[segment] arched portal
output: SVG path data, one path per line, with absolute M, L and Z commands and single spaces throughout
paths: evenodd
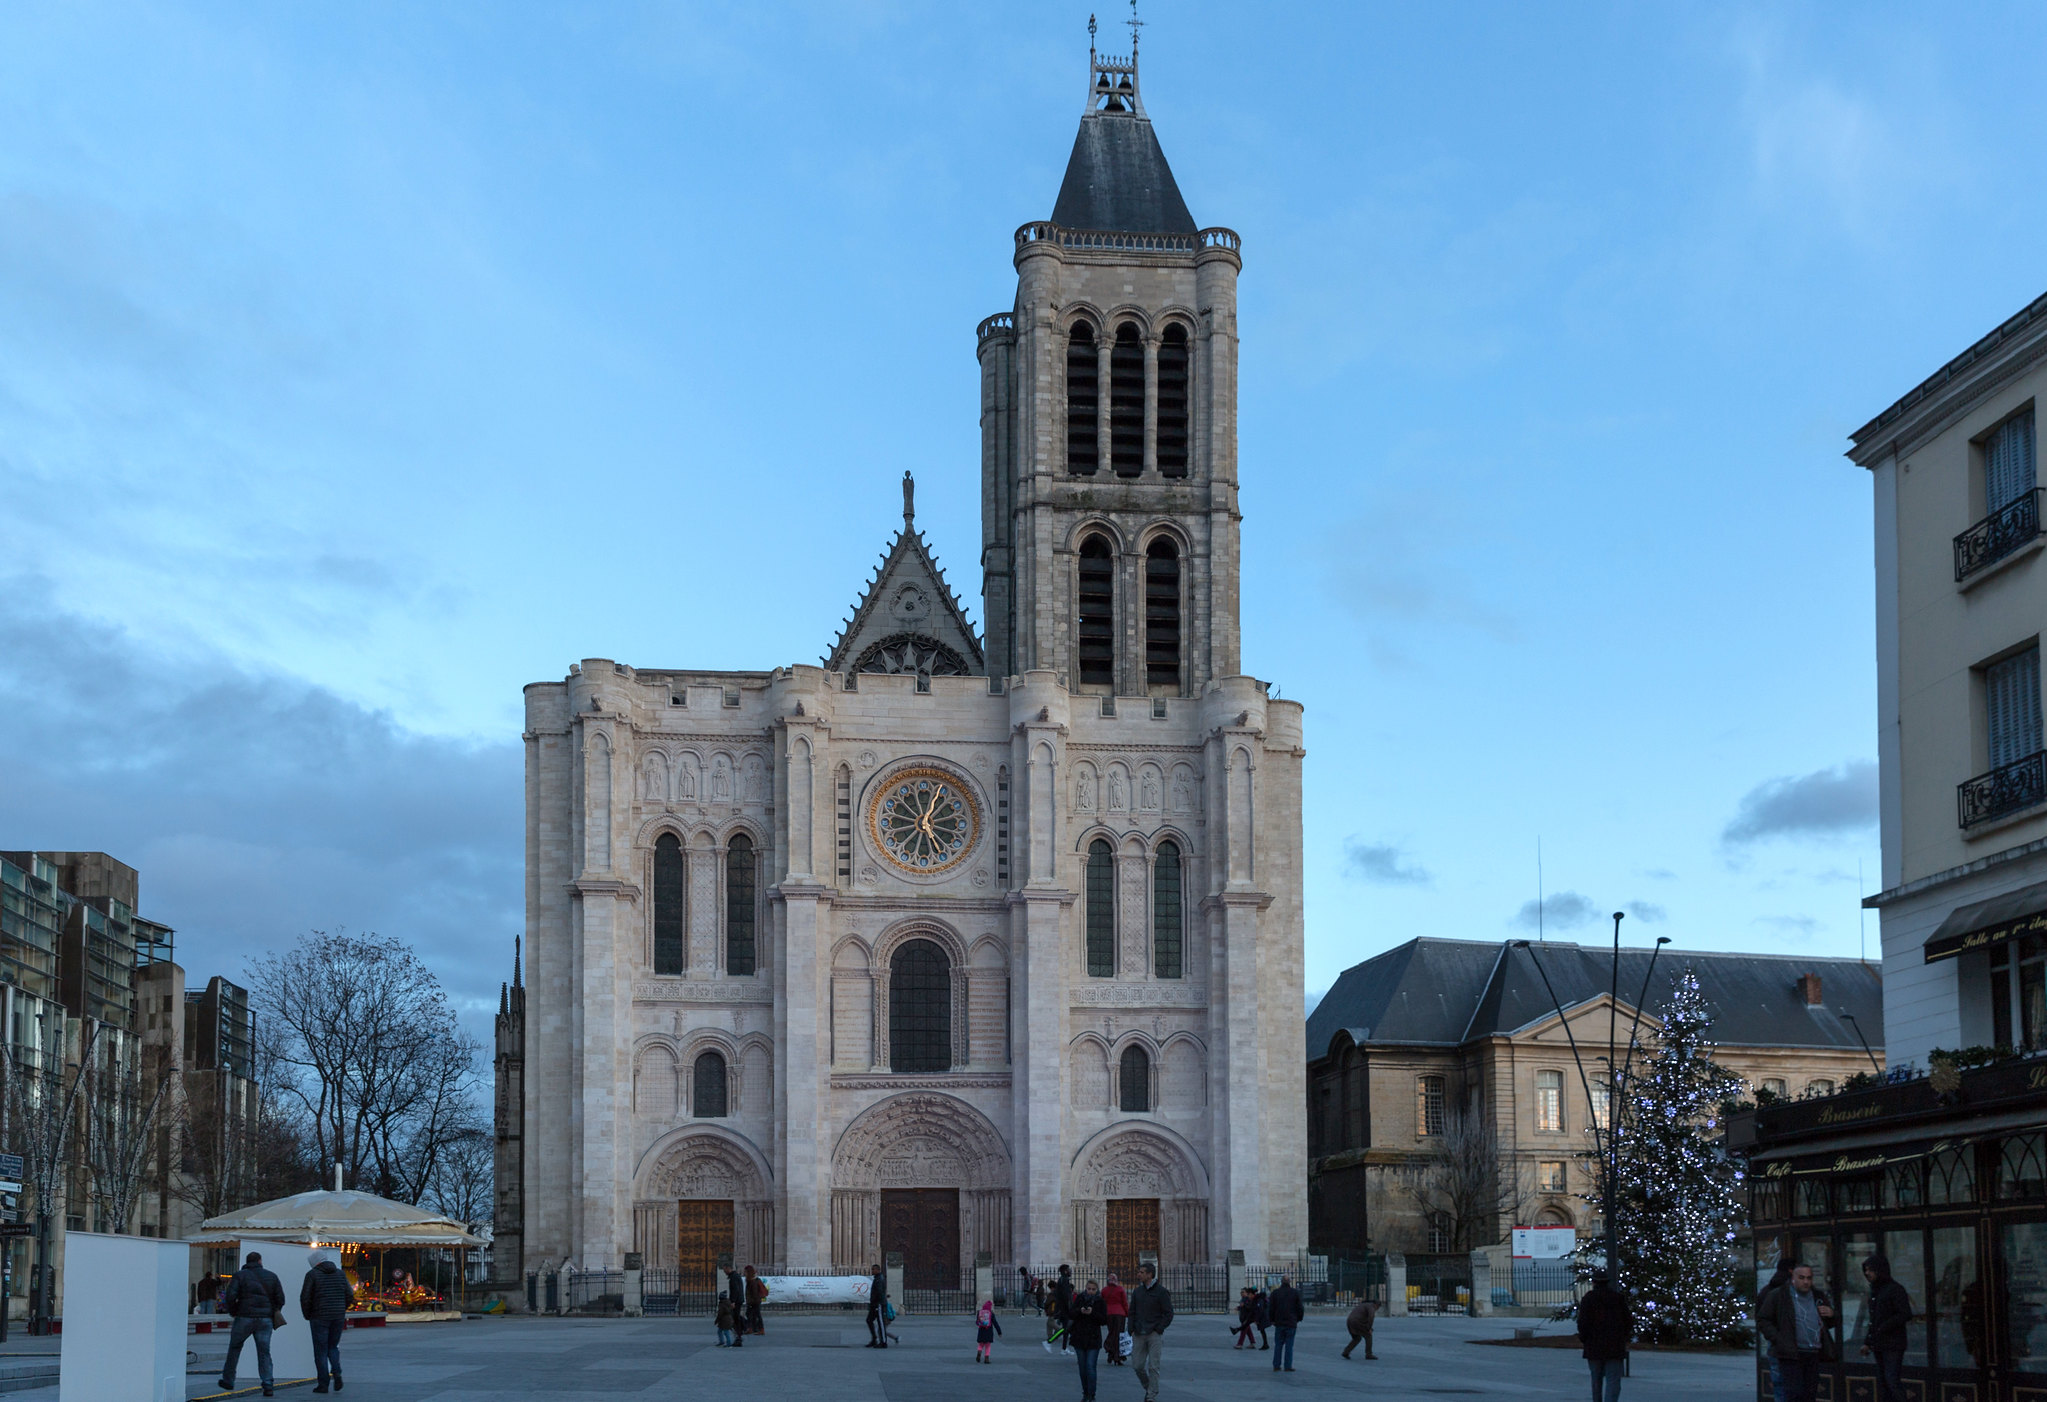
M 711 1289 L 717 1256 L 729 1252 L 738 1263 L 776 1261 L 772 1173 L 764 1154 L 744 1136 L 723 1127 L 693 1126 L 657 1140 L 642 1159 L 634 1181 L 634 1249 L 644 1254 L 647 1267 L 679 1267 L 684 1290 Z
M 1156 1252 L 1162 1264 L 1197 1263 L 1211 1260 L 1208 1238 L 1209 1186 L 1206 1172 L 1191 1145 L 1162 1125 L 1123 1122 L 1106 1129 L 1083 1145 L 1075 1158 L 1072 1181 L 1077 1256 L 1119 1273 L 1136 1268 L 1141 1253 Z
M 1010 1259 L 1010 1156 L 1001 1135 L 987 1118 L 963 1100 L 941 1093 L 909 1092 L 879 1102 L 857 1116 L 839 1137 L 832 1159 L 832 1222 L 834 1267 L 860 1270 L 896 1250 L 905 1255 L 906 1289 L 961 1289 L 977 1252 L 987 1251 L 996 1262 Z

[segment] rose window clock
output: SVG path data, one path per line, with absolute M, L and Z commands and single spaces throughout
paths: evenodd
M 869 813 L 870 836 L 878 850 L 896 867 L 915 876 L 944 872 L 959 864 L 971 850 L 978 835 L 979 810 L 966 785 L 953 774 L 937 768 L 911 768 L 893 774 L 871 802 Z

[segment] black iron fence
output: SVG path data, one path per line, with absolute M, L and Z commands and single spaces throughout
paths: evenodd
M 1541 1259 L 1517 1258 L 1512 1261 L 1510 1299 L 1505 1302 L 1520 1306 L 1566 1306 L 1574 1303 L 1577 1295 L 1576 1269 L 1569 1259 Z M 1500 1292 L 1495 1281 L 1494 1298 L 1498 1303 Z
M 1469 1310 L 1473 1274 L 1470 1253 L 1463 1252 L 1446 1254 L 1410 1254 L 1406 1256 L 1406 1289 L 1410 1314 L 1467 1314 Z

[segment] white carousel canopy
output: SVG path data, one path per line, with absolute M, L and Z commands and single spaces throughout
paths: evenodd
M 326 1189 L 291 1195 L 205 1220 L 193 1241 L 204 1244 L 265 1240 L 304 1244 L 344 1244 L 477 1247 L 486 1244 L 458 1221 L 416 1207 L 358 1191 Z

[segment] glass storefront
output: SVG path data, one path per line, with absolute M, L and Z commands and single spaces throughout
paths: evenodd
M 1804 1161 L 1788 1158 L 1755 1166 L 1751 1197 L 1760 1278 L 1766 1279 L 1780 1256 L 1813 1268 L 1815 1282 L 1835 1300 L 1838 1360 L 1826 1366 L 1819 1396 L 1834 1402 L 1874 1399 L 1874 1362 L 1860 1352 L 1866 1337 L 1868 1294 L 1861 1265 L 1880 1249 L 1911 1299 L 1915 1313 L 1904 1362 L 1908 1396 L 1922 1402 L 2047 1402 L 2047 1135 L 2030 1131 L 1894 1146 Z M 1761 1367 L 1757 1396 L 1770 1398 L 1766 1367 Z

